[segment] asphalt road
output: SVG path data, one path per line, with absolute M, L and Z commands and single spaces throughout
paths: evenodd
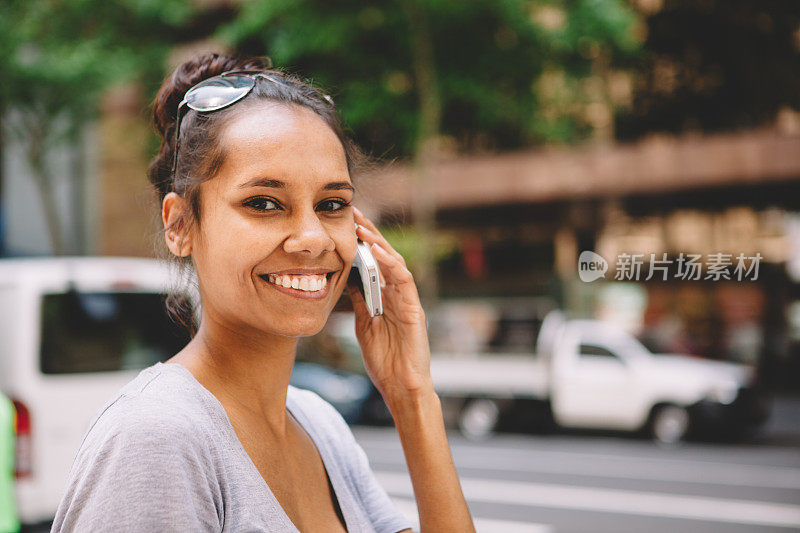
M 772 418 L 754 439 L 738 443 L 689 442 L 673 447 L 660 446 L 645 439 L 629 438 L 623 435 L 570 432 L 541 435 L 503 433 L 481 443 L 467 441 L 454 430 L 448 430 L 448 438 L 467 502 L 479 532 L 515 533 L 520 532 L 714 532 L 777 532 L 800 531 L 800 399 L 776 405 Z M 394 428 L 354 427 L 352 431 L 367 453 L 377 477 L 398 507 L 419 527 L 413 493 L 400 443 Z
M 777 399 L 771 417 L 760 433 L 743 444 L 688 442 L 675 447 L 661 447 L 647 440 L 624 435 L 581 432 L 559 432 L 542 435 L 503 433 L 481 443 L 467 441 L 454 430 L 448 430 L 448 438 L 467 502 L 479 533 L 660 532 L 754 533 L 800 531 L 800 397 Z M 367 453 L 373 470 L 400 510 L 419 528 L 414 497 L 400 442 L 393 427 L 352 426 L 353 433 Z M 23 533 L 43 533 L 49 531 L 49 525 L 23 528 Z

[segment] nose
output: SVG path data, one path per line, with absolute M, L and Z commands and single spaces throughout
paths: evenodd
M 303 209 L 298 211 L 289 221 L 290 226 L 289 235 L 284 242 L 284 250 L 288 253 L 304 253 L 314 256 L 318 256 L 327 251 L 333 251 L 335 248 L 335 244 L 327 229 L 320 219 L 316 212 Z

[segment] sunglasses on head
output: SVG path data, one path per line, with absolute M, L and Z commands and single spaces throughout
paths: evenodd
M 232 70 L 202 81 L 190 88 L 186 93 L 177 110 L 173 159 L 171 173 L 173 180 L 176 176 L 180 137 L 180 126 L 187 107 L 198 112 L 213 112 L 229 106 L 241 100 L 251 92 L 255 85 L 258 78 L 264 79 L 277 84 L 289 85 L 285 82 L 258 70 Z M 322 97 L 333 106 L 333 100 L 326 94 Z

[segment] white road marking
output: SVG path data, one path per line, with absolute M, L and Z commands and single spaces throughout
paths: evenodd
M 549 525 L 526 522 L 502 520 L 476 517 L 473 516 L 473 521 L 478 533 L 555 533 L 553 527 Z M 411 499 L 396 497 L 391 497 L 392 501 L 398 509 L 412 522 L 414 531 L 421 531 L 415 500 Z
M 574 487 L 567 485 L 492 480 L 461 476 L 460 481 L 466 500 L 517 505 L 536 506 L 673 518 L 703 520 L 716 522 L 800 528 L 800 506 L 787 504 L 741 500 L 677 495 L 644 491 Z M 376 477 L 382 486 L 393 496 L 414 497 L 412 485 L 408 474 L 376 471 Z
M 471 446 L 459 446 L 452 449 L 456 467 L 490 470 L 533 472 L 658 481 L 663 481 L 744 487 L 787 489 L 800 490 L 800 468 L 749 465 L 743 464 L 677 459 L 615 456 L 611 455 L 512 449 L 482 448 Z M 397 456 L 402 461 L 402 449 L 398 448 L 395 456 L 386 453 L 385 442 L 381 447 L 381 461 Z M 367 448 L 378 443 L 370 444 L 359 439 L 360 444 Z M 369 456 L 377 456 L 377 451 Z M 405 465 L 405 461 L 396 464 Z

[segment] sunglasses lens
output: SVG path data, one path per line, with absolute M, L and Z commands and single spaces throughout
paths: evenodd
M 211 79 L 192 88 L 185 96 L 187 106 L 197 111 L 213 111 L 227 106 L 246 96 L 256 81 L 251 77 L 234 75 L 221 78 Z

